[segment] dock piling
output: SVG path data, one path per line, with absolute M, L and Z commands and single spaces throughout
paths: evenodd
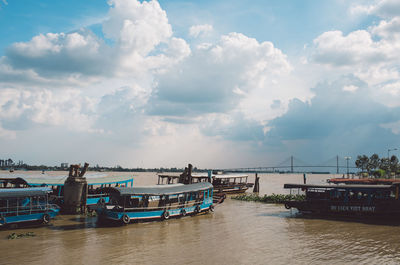
M 88 189 L 86 178 L 83 177 L 89 165 L 90 164 L 86 163 L 83 168 L 80 172 L 80 165 L 71 165 L 69 171 L 69 176 L 64 184 L 64 211 L 71 214 L 82 213 L 86 213 L 86 201 Z
M 258 173 L 255 173 L 255 181 L 253 189 L 253 192 L 258 193 L 259 191 L 259 180 Z

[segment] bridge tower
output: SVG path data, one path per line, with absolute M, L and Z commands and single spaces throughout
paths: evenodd
M 291 173 L 293 173 L 294 172 L 293 167 L 293 156 L 291 156 Z
M 339 157 L 337 154 L 336 159 L 336 163 L 337 161 L 336 165 L 337 171 L 336 173 L 339 174 Z

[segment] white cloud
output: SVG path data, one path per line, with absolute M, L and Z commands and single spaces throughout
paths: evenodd
M 327 66 L 327 71 L 338 73 L 345 75 L 353 75 L 359 78 L 370 86 L 371 92 L 375 97 L 377 101 L 379 100 L 389 106 L 400 106 L 400 103 L 394 103 L 400 101 L 400 96 L 397 92 L 397 85 L 400 75 L 400 28 L 399 17 L 395 17 L 387 21 L 383 20 L 376 26 L 369 27 L 367 30 L 359 30 L 351 32 L 347 35 L 343 35 L 341 31 L 332 31 L 326 32 L 317 37 L 314 41 L 313 63 Z
M 174 67 L 157 76 L 157 86 L 151 98 L 148 108 L 149 113 L 158 115 L 177 116 L 198 116 L 207 113 L 221 113 L 241 108 L 239 103 L 248 96 L 251 91 L 259 91 L 258 95 L 271 104 L 277 99 L 287 100 L 297 95 L 289 95 L 285 89 L 279 90 L 276 82 L 279 78 L 288 76 L 291 72 L 292 68 L 285 55 L 270 42 L 259 42 L 240 33 L 232 33 L 221 36 L 220 40 L 215 43 L 208 43 L 192 51 L 192 54 Z M 263 113 L 268 112 L 268 106 L 262 102 Z M 254 109 L 255 105 L 249 108 Z
M 372 34 L 380 37 L 383 39 L 390 41 L 391 45 L 394 41 L 398 41 L 400 38 L 400 17 L 395 17 L 389 21 L 381 20 L 378 26 L 371 27 L 370 30 Z
M 399 121 L 387 123 L 381 124 L 379 125 L 383 128 L 386 128 L 391 130 L 394 134 L 399 135 L 400 133 L 400 119 Z
M 376 5 L 373 5 L 372 10 L 371 8 L 370 13 L 378 15 L 384 18 L 391 17 L 399 16 L 400 14 L 400 2 L 396 0 L 379 0 Z
M 396 0 L 377 0 L 373 2 L 375 3 L 369 3 L 357 4 L 353 4 L 350 8 L 350 13 L 353 14 L 363 14 L 363 13 L 371 15 L 375 15 L 379 16 L 383 18 L 391 18 L 400 15 L 400 2 Z
M 205 24 L 201 25 L 194 25 L 190 27 L 189 31 L 189 35 L 195 38 L 200 37 L 206 36 L 210 34 L 213 30 L 213 26 L 208 24 Z
M 394 47 L 382 42 L 374 42 L 369 32 L 362 30 L 358 30 L 348 34 L 347 36 L 344 36 L 342 32 L 338 31 L 331 31 L 323 33 L 314 40 L 315 49 L 314 60 L 317 62 L 334 66 L 350 66 L 383 62 L 395 59 L 400 53 L 394 54 L 395 58 L 392 53 Z
M 144 1 L 142 3 L 138 1 L 120 0 L 111 0 L 109 3 L 111 7 L 108 16 L 110 18 L 103 23 L 103 30 L 106 36 L 107 37 L 118 41 L 123 48 L 135 50 L 142 54 L 148 52 L 161 42 L 165 41 L 172 36 L 172 29 L 167 17 L 166 12 L 162 10 L 158 2 L 153 0 L 148 2 Z
M 50 126 L 61 126 L 74 131 L 97 132 L 92 128 L 95 118 L 95 102 L 87 97 L 82 97 L 80 92 L 75 90 L 66 90 L 55 92 L 48 90 L 40 90 L 36 91 L 28 90 L 4 89 L 0 91 L 0 119 L 2 122 L 3 129 L 15 132 L 35 125 Z
M 353 85 L 348 85 L 346 86 L 345 86 L 341 89 L 344 91 L 351 92 L 355 92 L 358 88 L 357 86 Z
M 369 14 L 372 10 L 375 7 L 372 5 L 366 5 L 354 4 L 350 6 L 349 11 L 351 15 Z
M 172 29 L 165 12 L 156 1 L 143 2 L 124 0 L 110 1 L 110 9 L 107 20 L 103 21 L 103 31 L 105 36 L 112 39 L 114 43 L 109 45 L 88 29 L 83 29 L 70 33 L 50 33 L 34 36 L 30 41 L 14 43 L 7 51 L 5 56 L 0 60 L 0 76 L 4 76 L 12 82 L 21 82 L 19 77 L 27 73 L 30 78 L 23 77 L 22 80 L 30 81 L 34 84 L 51 83 L 61 79 L 60 86 L 64 87 L 67 81 L 74 85 L 83 86 L 109 78 L 116 77 L 138 77 L 170 67 L 189 55 L 191 51 L 185 40 L 173 36 Z
M 88 30 L 82 29 L 77 32 L 69 33 L 49 33 L 33 37 L 29 42 L 19 42 L 12 45 L 7 51 L 5 56 L 2 60 L 2 64 L 8 65 L 10 72 L 27 71 L 31 71 L 40 78 L 48 80 L 56 80 L 62 77 L 79 79 L 84 80 L 91 76 L 108 75 L 113 72 L 113 62 L 110 60 L 111 52 L 104 42 Z

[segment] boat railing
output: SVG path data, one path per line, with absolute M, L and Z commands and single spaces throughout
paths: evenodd
M 40 212 L 47 211 L 53 209 L 57 209 L 61 208 L 58 205 L 54 204 L 38 204 L 40 205 L 24 206 L 20 206 L 4 207 L 0 207 L 0 216 L 20 215 L 24 215 L 31 214 L 36 212 Z
M 246 183 L 215 183 L 213 184 L 215 189 L 218 190 L 222 189 L 237 188 L 248 188 L 248 187 Z
M 200 201 L 196 201 L 185 203 L 175 203 L 172 205 L 168 205 L 152 207 L 124 207 L 120 205 L 111 205 L 109 204 L 105 206 L 107 207 L 108 205 L 111 209 L 124 210 L 150 210 L 169 209 L 178 209 L 182 208 L 195 206 L 200 205 L 205 202 L 204 201 L 204 200 Z
M 87 194 L 87 198 L 99 198 L 107 196 L 108 198 L 109 194 L 105 193 L 98 193 L 96 194 Z

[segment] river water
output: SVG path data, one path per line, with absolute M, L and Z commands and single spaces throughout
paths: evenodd
M 98 227 L 96 221 L 96 217 L 83 217 L 68 215 L 58 216 L 49 226 L 6 230 L 0 230 L 0 264 L 345 264 L 400 264 L 400 225 L 374 224 L 362 222 L 315 219 L 300 217 L 295 211 L 287 210 L 280 205 L 236 201 L 228 198 L 223 204 L 216 206 L 214 213 L 159 222 L 138 223 L 117 227 Z M 260 193 L 284 193 L 283 183 L 303 183 L 303 174 L 260 174 Z M 154 185 L 158 179 L 155 173 L 134 173 L 134 185 Z M 308 183 L 324 183 L 331 175 L 308 175 L 307 179 Z M 35 232 L 35 237 L 8 240 L 7 236 L 13 232 L 18 233 Z M 128 175 L 133 173 L 110 173 L 110 175 Z M 254 175 L 250 175 L 250 179 L 254 181 Z

